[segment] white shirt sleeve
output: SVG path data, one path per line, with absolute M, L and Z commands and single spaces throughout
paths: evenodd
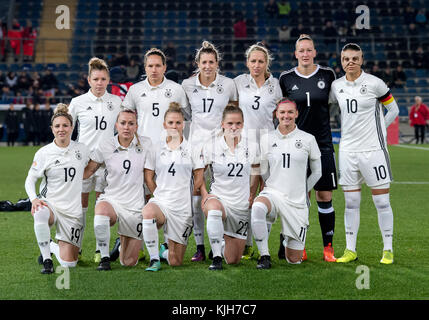
M 74 128 L 77 120 L 77 107 L 75 103 L 75 99 L 72 99 L 70 103 L 69 108 L 68 107 L 69 112 L 73 119 L 73 126 Z
M 231 84 L 231 90 L 230 94 L 229 101 L 238 101 L 238 93 L 237 88 L 234 81 L 232 79 Z
M 135 110 L 136 108 L 136 104 L 135 106 L 133 94 L 134 90 L 133 86 L 131 86 L 128 91 L 123 101 L 122 102 L 122 106 L 127 109 Z
M 37 180 L 42 177 L 44 169 L 44 162 L 39 152 L 38 151 L 35 155 L 31 168 L 29 169 L 27 177 L 25 181 L 25 189 L 30 201 L 32 201 L 37 198 L 36 185 Z
M 89 156 L 91 160 L 92 160 L 97 163 L 102 164 L 104 162 L 104 158 L 102 152 L 101 152 L 99 147 L 97 147 L 91 152 Z
M 334 88 L 334 84 L 332 84 L 331 89 L 329 95 L 329 99 L 328 104 L 338 104 L 337 97 L 336 99 Z
M 270 174 L 269 169 L 268 156 L 267 158 L 268 148 L 268 138 L 269 136 L 270 135 L 266 134 L 261 137 L 260 142 L 260 174 L 265 182 L 268 178 Z
M 310 152 L 309 154 L 311 174 L 307 179 L 307 192 L 313 189 L 314 186 L 322 176 L 321 161 L 321 154 L 318 146 L 316 141 L 314 137 L 312 137 L 310 141 Z

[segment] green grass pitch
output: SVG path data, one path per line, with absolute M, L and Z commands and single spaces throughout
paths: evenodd
M 429 299 L 429 145 L 423 145 L 420 149 L 409 146 L 389 146 L 395 183 L 391 184 L 391 202 L 394 213 L 394 243 L 395 263 L 391 265 L 381 265 L 382 241 L 378 225 L 376 212 L 368 188 L 363 187 L 360 227 L 357 246 L 358 260 L 348 264 L 325 263 L 322 259 L 322 242 L 314 196 L 312 198 L 313 205 L 310 210 L 310 226 L 306 244 L 309 260 L 295 267 L 277 259 L 280 227 L 278 222 L 273 226 L 269 243 L 274 267 L 269 270 L 255 270 L 256 260 L 243 261 L 238 265 L 224 265 L 224 270 L 220 272 L 208 271 L 209 261 L 191 264 L 190 259 L 195 250 L 195 243 L 192 235 L 186 254 L 184 266 L 173 268 L 164 263 L 160 272 L 152 273 L 143 271 L 149 261 L 140 262 L 135 268 L 123 267 L 117 262 L 112 263 L 112 272 L 98 272 L 92 259 L 95 246 L 93 227 L 93 209 L 94 197 L 92 193 L 83 247 L 83 260 L 69 274 L 69 289 L 57 289 L 63 274 L 41 275 L 36 259 L 39 254 L 33 228 L 33 221 L 29 212 L 0 212 L 0 300 L 41 299 L 96 299 L 193 300 L 302 300 L 333 299 L 337 300 L 408 299 Z M 15 202 L 21 198 L 25 198 L 24 181 L 37 147 L 0 147 L 0 199 Z M 345 248 L 344 215 L 344 198 L 341 189 L 334 192 L 334 207 L 336 211 L 336 225 L 334 241 L 336 256 L 340 256 Z M 111 231 L 111 245 L 116 237 L 116 226 Z M 362 267 L 369 272 L 365 274 L 359 273 Z M 361 281 L 364 275 L 368 276 L 365 283 Z M 367 286 L 359 289 L 359 283 Z

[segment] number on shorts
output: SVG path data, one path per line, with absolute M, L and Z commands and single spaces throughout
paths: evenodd
M 233 176 L 240 177 L 242 177 L 241 171 L 243 170 L 243 164 L 239 163 L 236 164 L 232 163 L 228 163 L 227 167 L 231 167 L 231 169 L 229 173 L 228 174 L 229 177 L 235 177 Z M 235 175 L 234 174 L 233 172 L 236 167 L 240 167 L 238 171 Z
M 79 242 L 81 229 L 72 227 L 71 230 L 71 241 L 75 241 L 77 243 Z
M 300 241 L 304 242 L 306 237 L 306 228 L 302 227 L 301 228 L 299 236 Z
M 128 174 L 131 166 L 131 164 L 130 160 L 124 160 L 123 164 L 123 168 L 126 170 L 125 174 Z
M 142 223 L 138 223 L 136 229 L 138 233 L 138 237 L 141 237 L 142 233 Z
M 183 238 L 185 238 L 185 240 L 191 235 L 192 231 L 192 225 L 191 227 L 187 226 L 183 234 L 182 235 Z
M 70 177 L 70 181 L 73 181 L 74 178 L 76 173 L 76 169 L 72 167 L 68 168 L 64 168 L 65 172 L 65 182 L 68 182 L 68 178 Z
M 243 236 L 247 236 L 248 226 L 248 222 L 240 221 L 239 222 L 240 227 L 236 232 L 236 233 L 241 235 Z
M 387 177 L 387 173 L 384 165 L 380 165 L 379 167 L 373 167 L 374 170 L 376 175 L 377 181 L 379 181 L 381 179 L 385 179 Z

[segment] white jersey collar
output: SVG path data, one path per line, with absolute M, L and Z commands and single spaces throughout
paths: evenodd
M 114 144 L 116 149 L 121 150 L 127 150 L 132 148 L 137 145 L 138 142 L 136 137 L 135 135 L 132 141 L 128 147 L 123 147 L 119 142 L 119 136 L 117 133 L 114 138 Z
M 295 67 L 294 70 L 297 75 L 303 78 L 307 79 L 311 77 L 317 73 L 319 71 L 320 65 L 316 64 L 314 65 L 316 65 L 316 69 L 312 73 L 308 75 L 304 75 L 302 74 L 298 71 L 298 67 Z
M 196 83 L 195 81 L 196 86 L 203 87 L 201 88 L 207 89 L 211 87 L 215 87 L 216 86 L 219 79 L 219 75 L 217 72 L 216 75 L 215 80 L 207 87 L 201 84 L 200 80 L 199 79 L 200 72 L 199 71 L 196 75 Z
M 89 88 L 88 95 L 90 99 L 90 100 L 95 101 L 99 100 L 104 101 L 106 101 L 107 95 L 108 94 L 107 89 L 104 94 L 104 95 L 100 97 L 96 97 Z
M 163 88 L 165 85 L 167 80 L 165 76 L 164 76 L 163 80 L 160 84 L 156 86 L 152 86 L 149 82 L 147 76 L 146 79 L 145 78 L 144 82 L 149 89 L 152 90 L 159 88 Z
M 55 142 L 55 138 L 54 138 L 51 145 L 52 145 L 52 149 L 53 149 L 58 152 L 63 154 L 67 153 L 72 145 L 73 141 L 71 139 L 69 144 L 68 146 L 63 148 L 64 147 L 59 147 Z
M 246 74 L 250 84 L 254 85 L 257 89 L 258 88 L 256 82 L 253 77 L 249 74 Z M 262 87 L 266 85 L 270 85 L 272 81 L 273 77 L 271 73 L 270 76 L 267 78 L 262 86 Z
M 183 139 L 181 143 L 178 148 L 174 149 L 174 150 L 169 147 L 166 141 L 166 136 L 165 134 L 165 138 L 161 140 L 162 145 L 162 149 L 164 149 L 169 151 L 173 151 L 180 150 L 178 151 L 185 150 L 187 146 L 187 141 L 185 137 L 183 135 Z
M 220 143 L 223 150 L 224 151 L 230 150 L 230 148 L 227 144 L 224 135 L 222 135 L 218 138 L 220 138 Z M 241 136 L 240 140 L 236 146 L 234 150 L 237 150 L 241 148 L 245 139 L 245 138 L 242 133 Z
M 352 81 L 347 80 L 346 74 L 344 77 L 346 84 L 349 85 L 353 86 L 354 85 L 360 85 L 363 81 L 366 73 L 362 70 L 361 69 L 361 74 L 356 80 Z
M 292 137 L 297 134 L 298 130 L 299 130 L 297 126 L 296 126 L 294 130 L 289 133 L 285 135 L 284 135 L 279 131 L 279 127 L 277 127 L 275 131 L 278 138 L 283 139 L 284 139 Z

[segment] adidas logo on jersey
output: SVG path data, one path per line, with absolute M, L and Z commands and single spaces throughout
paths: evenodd
M 114 152 L 115 153 L 119 153 L 119 152 L 116 148 Z
M 277 144 L 275 143 L 271 146 L 273 147 L 277 147 Z
M 244 88 L 250 88 L 250 85 L 248 85 Z
M 296 86 L 298 85 L 294 85 L 291 90 L 294 91 L 294 90 L 298 90 L 300 89 Z
M 146 93 L 144 93 L 140 96 L 142 97 L 146 97 Z
M 342 89 L 338 92 L 340 93 L 344 93 L 343 89 Z
M 193 93 L 198 93 L 198 90 L 196 89 L 194 89 Z
M 92 107 L 90 106 L 86 109 L 88 110 L 92 110 Z
M 57 160 L 55 161 L 55 165 L 60 164 L 60 162 L 61 161 Z

